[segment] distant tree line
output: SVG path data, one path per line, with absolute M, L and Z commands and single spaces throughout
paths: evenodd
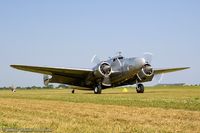
M 61 84 L 61 85 L 56 86 L 56 88 L 54 85 L 42 86 L 44 87 L 39 86 L 25 87 L 12 87 L 14 86 L 6 87 L 0 87 L 0 90 L 12 90 L 14 88 L 17 90 L 22 89 L 26 90 L 24 89 L 28 90 L 35 89 L 65 89 L 69 87 L 69 86 Z
M 188 85 L 190 84 L 180 83 L 176 83 L 178 84 L 158 84 L 154 86 L 200 86 L 200 84 L 192 84 Z

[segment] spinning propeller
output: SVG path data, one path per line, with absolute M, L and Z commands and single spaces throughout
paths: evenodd
M 111 86 L 111 83 L 110 76 L 112 72 L 112 70 L 111 65 L 107 62 L 103 61 L 95 55 L 94 55 L 92 59 L 91 58 L 91 63 L 97 64 L 97 69 L 99 75 L 97 75 L 97 76 L 101 75 L 100 76 L 102 79 L 102 84 L 105 86 Z
M 101 62 L 100 58 L 97 57 L 97 55 L 94 55 L 91 60 L 91 63 L 98 64 Z
M 145 52 L 143 55 L 143 59 L 144 58 L 146 63 L 149 64 L 153 63 L 152 62 L 153 57 L 152 59 L 153 55 L 153 54 L 149 52 Z M 157 84 L 161 83 L 161 82 L 163 79 L 163 74 L 159 74 L 154 76 L 156 77 L 154 78 L 157 83 Z
M 147 64 L 151 64 L 152 60 L 153 54 L 149 52 L 145 52 L 143 55 L 143 57 L 145 60 Z

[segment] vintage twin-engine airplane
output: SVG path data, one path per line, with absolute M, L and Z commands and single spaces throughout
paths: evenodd
M 117 56 L 109 59 L 110 60 L 104 61 L 99 61 L 96 66 L 92 69 L 85 69 L 63 68 L 41 67 L 35 66 L 15 65 L 11 65 L 11 67 L 22 70 L 32 72 L 43 74 L 44 74 L 44 81 L 45 85 L 48 85 L 48 83 L 59 83 L 82 87 L 78 89 L 82 89 L 93 90 L 95 94 L 101 94 L 102 90 L 107 88 L 127 85 L 131 85 L 136 84 L 136 89 L 137 93 L 143 93 L 144 91 L 144 87 L 141 83 L 145 82 L 152 81 L 155 75 L 159 75 L 165 73 L 174 72 L 190 68 L 188 67 L 173 68 L 165 69 L 153 69 L 148 60 L 148 58 L 142 57 L 124 58 L 121 54 Z

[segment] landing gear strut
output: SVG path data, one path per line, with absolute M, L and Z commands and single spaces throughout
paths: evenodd
M 144 93 L 144 85 L 142 84 L 137 84 L 137 85 L 136 89 L 137 93 Z
M 94 89 L 94 93 L 97 94 L 101 94 L 102 90 L 102 86 L 101 85 L 97 85 Z

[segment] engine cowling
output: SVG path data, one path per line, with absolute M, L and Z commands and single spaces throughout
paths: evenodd
M 98 77 L 106 77 L 110 76 L 110 75 L 112 71 L 111 65 L 110 64 L 106 62 L 102 62 L 97 68 L 94 73 L 95 76 Z
M 153 79 L 154 75 L 154 71 L 151 65 L 150 64 L 146 64 L 142 67 L 141 71 L 137 74 L 137 76 L 140 82 L 144 82 L 151 81 Z

